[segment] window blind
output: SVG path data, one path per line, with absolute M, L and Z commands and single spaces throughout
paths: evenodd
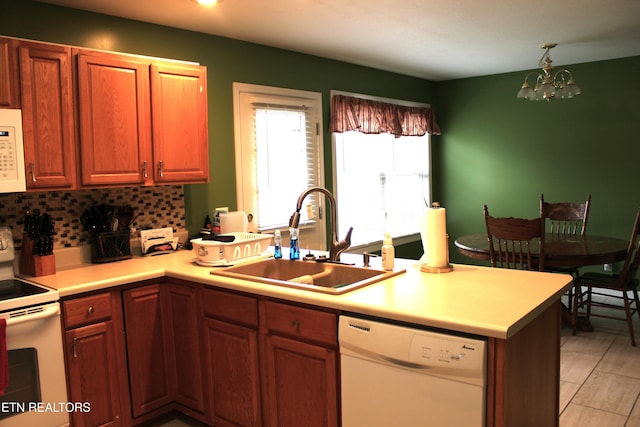
M 290 216 L 294 212 L 298 196 L 308 187 L 318 185 L 318 145 L 314 106 L 302 103 L 295 105 L 256 100 L 251 103 L 253 123 L 252 128 L 253 134 L 251 139 L 256 144 L 253 148 L 256 161 L 255 174 L 255 189 L 253 205 L 256 209 L 258 230 L 265 230 L 286 227 Z M 305 205 L 309 204 L 314 207 L 308 211 L 313 212 L 311 219 L 307 216 L 308 209 L 303 212 L 303 225 L 311 221 L 316 213 L 317 196 L 313 194 L 305 198 Z

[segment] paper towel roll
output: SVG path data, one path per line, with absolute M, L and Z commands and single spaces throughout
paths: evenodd
M 425 256 L 423 259 L 428 267 L 440 268 L 449 266 L 448 241 L 446 230 L 446 209 L 441 207 L 428 208 L 423 223 L 421 233 L 423 241 L 423 247 L 425 251 Z
M 220 216 L 220 230 L 221 234 L 226 234 L 234 232 L 247 232 L 247 214 L 243 211 L 231 211 L 233 212 L 221 213 Z

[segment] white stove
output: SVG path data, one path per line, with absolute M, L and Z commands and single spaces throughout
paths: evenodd
M 13 265 L 14 264 L 15 254 L 13 239 L 10 229 L 3 226 L 0 230 L 0 313 L 17 309 L 54 302 L 59 300 L 59 296 L 58 291 L 15 277 Z
M 50 427 L 69 426 L 69 413 L 65 410 L 67 398 L 60 314 L 59 293 L 55 290 L 15 277 L 13 268 L 15 252 L 11 230 L 3 226 L 0 230 L 0 319 L 6 322 L 6 328 L 0 339 L 5 341 L 7 352 L 0 355 L 0 369 L 8 371 L 8 384 L 0 395 L 0 426 L 7 427 L 35 426 Z M 59 410 L 49 410 L 54 405 Z

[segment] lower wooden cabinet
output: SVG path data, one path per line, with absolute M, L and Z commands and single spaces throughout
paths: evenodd
M 171 279 L 166 281 L 133 284 L 105 292 L 62 301 L 70 401 L 91 402 L 91 412 L 73 414 L 72 426 L 130 426 L 141 425 L 175 409 L 211 426 L 265 426 L 284 427 L 301 425 L 330 427 L 339 426 L 339 405 L 337 334 L 337 314 L 323 310 L 268 300 L 258 297 Z
M 135 423 L 143 422 L 158 416 L 165 412 L 175 409 L 201 421 L 205 421 L 204 385 L 201 353 L 200 312 L 199 294 L 201 290 L 201 285 L 163 282 L 134 287 L 122 292 L 127 355 L 128 375 L 130 387 L 132 416 Z
M 85 412 L 71 412 L 71 424 L 76 427 L 109 426 L 123 426 L 123 411 L 127 409 L 121 402 L 122 393 L 127 391 L 121 386 L 120 377 L 119 350 L 110 293 L 105 293 L 63 302 L 62 306 L 65 332 L 65 346 L 69 392 L 69 401 L 78 402 L 89 402 L 92 410 Z
M 339 425 L 339 412 L 337 332 L 337 317 L 335 313 L 218 290 L 206 289 L 202 292 L 206 329 L 206 360 L 210 377 L 211 423 L 216 426 L 264 426 L 285 427 L 312 426 L 334 427 Z
M 204 390 L 208 384 L 205 380 L 203 373 L 201 333 L 202 327 L 200 320 L 201 285 L 165 283 L 161 285 L 166 289 L 168 300 L 168 319 L 170 330 L 170 341 L 174 359 L 173 367 L 175 374 L 171 376 L 176 382 L 171 386 L 174 391 L 174 399 L 180 410 L 188 415 L 201 421 L 206 421 Z
M 167 405 L 173 401 L 171 386 L 175 381 L 172 377 L 176 371 L 171 367 L 175 365 L 170 345 L 170 332 L 164 315 L 167 311 L 167 302 L 162 293 L 161 284 L 154 284 L 128 290 L 123 292 L 123 303 L 129 380 L 131 392 L 132 414 L 134 418 L 139 417 L 149 412 Z
M 206 331 L 205 336 L 206 359 L 210 378 L 209 401 L 211 417 L 210 422 L 217 426 L 262 426 L 260 390 L 258 339 L 258 315 L 256 298 L 212 289 L 204 289 L 203 296 Z
M 81 402 L 89 402 L 92 410 L 85 412 L 72 412 L 73 426 L 121 426 L 121 418 L 118 399 L 118 382 L 113 380 L 117 378 L 117 367 L 114 363 L 115 357 L 113 353 L 114 343 L 114 335 L 112 321 L 107 321 L 95 324 L 73 329 L 66 332 L 67 347 L 72 349 L 72 354 L 68 358 L 70 393 L 71 391 L 70 401 Z
M 213 319 L 207 319 L 206 323 L 208 344 L 207 348 L 211 372 L 211 388 L 209 392 L 211 396 L 213 424 L 217 426 L 261 426 L 261 420 L 259 380 L 258 369 L 258 344 L 257 331 L 249 328 Z
M 261 307 L 261 317 L 264 321 L 262 338 L 264 343 L 263 350 L 263 398 L 265 402 L 265 425 L 276 427 L 294 427 L 302 425 L 312 427 L 335 427 L 339 425 L 339 412 L 337 330 L 337 315 L 333 313 L 269 301 L 265 301 Z

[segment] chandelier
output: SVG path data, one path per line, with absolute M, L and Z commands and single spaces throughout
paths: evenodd
M 558 44 L 554 43 L 547 43 L 539 46 L 545 51 L 539 62 L 539 66 L 542 67 L 542 73 L 537 74 L 535 85 L 533 90 L 528 82 L 529 77 L 536 74 L 536 72 L 532 72 L 527 75 L 522 86 L 517 95 L 517 98 L 533 100 L 544 100 L 549 101 L 553 98 L 571 98 L 582 93 L 580 88 L 576 85 L 571 73 L 565 69 L 560 70 L 552 74 L 553 69 L 549 51 Z

